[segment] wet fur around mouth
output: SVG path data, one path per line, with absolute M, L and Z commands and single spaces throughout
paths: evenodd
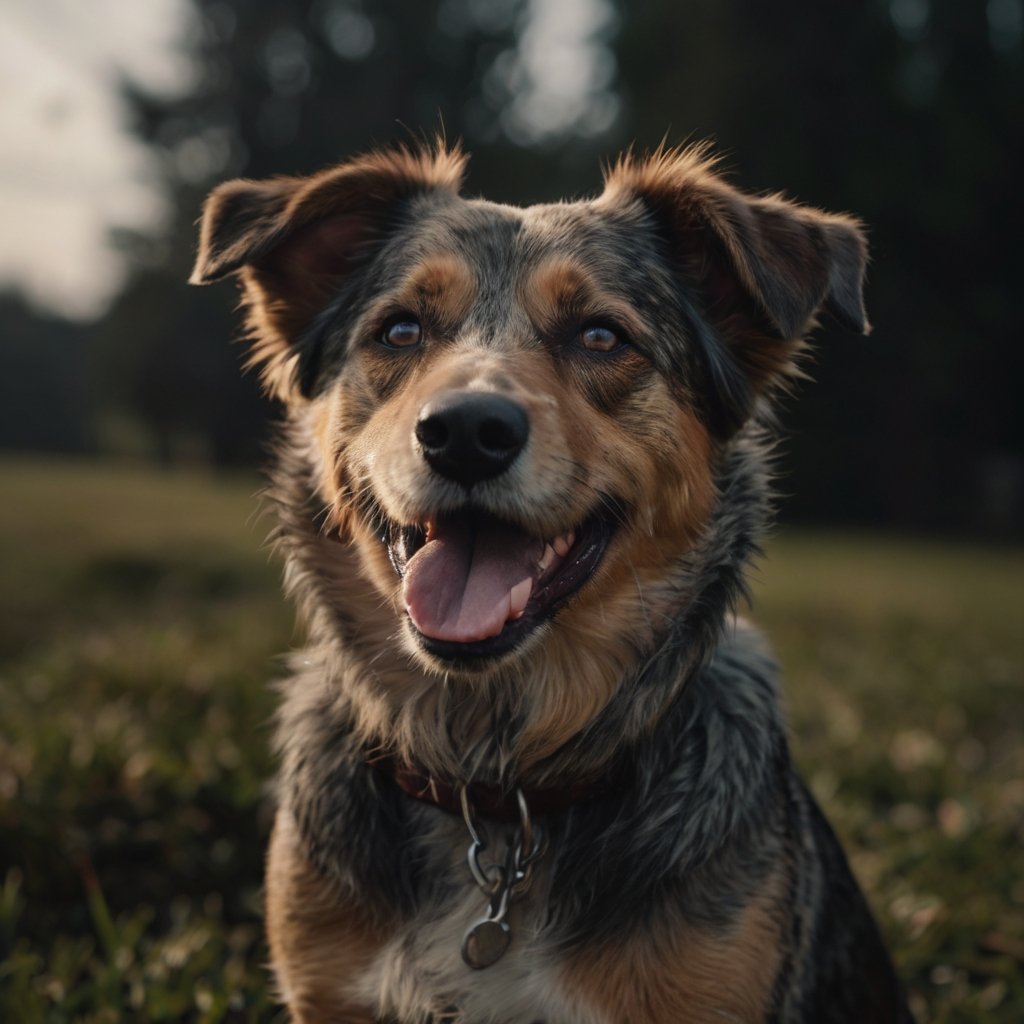
M 687 1024 L 722 1019 L 779 1024 L 908 1024 L 911 1018 L 880 934 L 837 840 L 794 769 L 773 661 L 757 631 L 735 614 L 770 511 L 770 402 L 796 375 L 803 341 L 821 313 L 864 333 L 865 238 L 857 220 L 733 189 L 703 147 L 619 158 L 597 198 L 521 209 L 461 197 L 464 155 L 443 147 L 375 152 L 310 177 L 227 182 L 206 201 L 194 282 L 237 276 L 243 288 L 255 367 L 285 410 L 269 488 L 286 577 L 307 637 L 279 688 L 277 816 L 267 864 L 266 923 L 277 988 L 296 1024 L 441 1024 Z M 476 788 L 534 802 L 545 851 L 512 898 L 510 947 L 485 969 L 459 955 L 465 935 L 498 905 L 466 864 L 471 837 L 486 880 L 516 870 L 513 818 L 461 815 L 437 795 Z M 517 445 L 471 472 L 420 427 L 455 395 L 513 410 Z M 454 641 L 477 592 L 500 600 L 492 617 L 469 617 L 471 640 Z M 547 543 L 573 534 L 573 541 L 546 572 Z M 435 635 L 419 632 L 404 606 L 410 598 Z M 519 618 L 515 600 L 522 570 L 532 584 Z

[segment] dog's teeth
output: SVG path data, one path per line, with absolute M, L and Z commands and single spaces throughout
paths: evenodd
M 570 550 L 575 543 L 576 539 L 574 531 L 569 531 L 566 535 L 567 545 Z
M 538 570 L 543 573 L 551 566 L 556 556 L 555 551 L 551 544 L 547 544 L 540 560 L 538 563 Z
M 571 545 L 569 538 L 572 535 L 564 535 L 557 538 L 553 542 L 554 552 L 560 557 L 564 557 L 570 549 Z
M 532 589 L 533 584 L 531 579 L 527 578 L 514 586 L 511 590 L 510 597 L 510 618 L 517 619 L 521 617 L 528 602 Z

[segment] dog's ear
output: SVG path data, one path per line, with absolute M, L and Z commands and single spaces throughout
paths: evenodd
M 640 201 L 653 218 L 685 280 L 695 290 L 701 314 L 719 338 L 704 339 L 705 355 L 718 401 L 717 415 L 723 432 L 734 432 L 749 416 L 757 396 L 797 373 L 795 359 L 820 310 L 826 310 L 846 327 L 864 334 L 870 331 L 861 294 L 868 252 L 862 227 L 856 219 L 803 207 L 779 196 L 759 197 L 744 195 L 719 176 L 705 146 L 676 150 L 663 149 L 644 159 L 626 155 L 607 173 L 601 204 L 620 206 Z
M 373 253 L 402 222 L 411 199 L 430 192 L 458 194 L 466 161 L 462 152 L 439 147 L 434 151 L 414 151 L 403 148 L 375 152 L 310 177 L 282 177 L 265 181 L 235 180 L 216 187 L 204 203 L 197 256 L 190 283 L 206 284 L 237 273 L 244 287 L 254 345 L 249 365 L 258 365 L 267 390 L 286 401 L 301 393 L 299 341 L 340 284 Z

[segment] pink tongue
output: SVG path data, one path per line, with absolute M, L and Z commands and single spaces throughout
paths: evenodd
M 417 629 L 427 636 L 439 640 L 466 643 L 498 635 L 511 615 L 511 589 L 519 583 L 535 578 L 544 545 L 515 527 L 489 519 L 469 521 L 464 516 L 440 519 L 432 528 L 430 540 L 406 563 L 403 592 L 406 608 Z

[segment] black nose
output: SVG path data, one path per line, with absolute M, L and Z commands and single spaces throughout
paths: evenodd
M 524 409 L 512 400 L 496 393 L 477 391 L 448 391 L 435 396 L 422 408 L 415 429 L 415 435 L 426 460 L 433 469 L 444 477 L 468 486 L 498 476 L 508 468 L 525 445 L 529 435 L 529 421 Z

